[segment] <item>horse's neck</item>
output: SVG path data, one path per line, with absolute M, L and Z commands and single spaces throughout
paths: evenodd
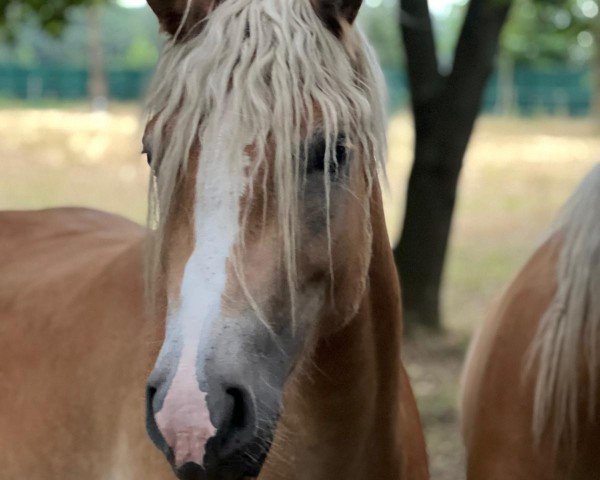
M 279 478 L 279 474 L 271 477 L 267 472 L 290 470 L 288 478 L 313 480 L 337 478 L 350 479 L 378 478 L 401 479 L 400 438 L 400 389 L 402 370 L 400 355 L 401 323 L 400 293 L 386 230 L 379 192 L 375 192 L 372 210 L 373 248 L 367 288 L 359 310 L 351 322 L 341 330 L 320 340 L 310 362 L 299 376 L 292 393 L 286 396 L 284 413 L 270 460 L 277 466 L 267 470 L 266 479 Z M 281 465 L 285 455 L 288 466 Z

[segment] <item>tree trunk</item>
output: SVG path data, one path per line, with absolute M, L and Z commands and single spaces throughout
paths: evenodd
M 105 58 L 102 43 L 102 34 L 100 18 L 100 9 L 97 3 L 92 3 L 88 9 L 88 28 L 89 62 L 88 66 L 89 70 L 88 91 L 93 110 L 106 110 L 108 99 L 108 89 L 105 68 Z
M 393 253 L 402 283 L 405 318 L 409 324 L 418 324 L 437 329 L 441 328 L 440 307 L 440 290 L 443 269 L 455 203 L 457 184 L 464 156 L 482 100 L 483 92 L 494 65 L 500 33 L 509 9 L 509 3 L 498 0 L 471 0 L 456 50 L 453 68 L 447 77 L 439 73 L 430 18 L 426 0 L 402 0 L 401 28 L 407 55 L 408 70 L 415 129 L 414 161 L 408 187 L 404 224 L 401 239 Z

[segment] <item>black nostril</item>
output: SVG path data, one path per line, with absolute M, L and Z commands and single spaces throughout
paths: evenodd
M 233 404 L 231 416 L 229 424 L 229 428 L 231 431 L 242 430 L 247 426 L 248 415 L 244 392 L 240 389 L 235 387 L 231 387 L 226 390 L 227 395 L 232 396 Z
M 252 397 L 245 389 L 238 387 L 228 387 L 225 390 L 228 405 L 227 414 L 220 429 L 218 453 L 219 457 L 224 458 L 236 452 L 254 440 L 255 432 L 255 417 Z
M 155 387 L 148 385 L 146 389 L 146 411 L 147 419 L 150 420 L 150 417 L 154 418 L 154 402 L 157 391 Z
M 147 385 L 146 394 L 147 402 L 151 405 L 156 394 L 157 390 L 155 387 Z
M 153 442 L 163 453 L 170 462 L 173 457 L 173 453 L 171 449 L 167 444 L 162 434 L 159 429 L 155 418 L 154 403 L 157 390 L 154 386 L 147 385 L 146 392 L 146 429 L 148 434 Z
M 148 385 L 146 389 L 146 420 L 148 432 L 151 436 L 153 440 L 155 440 L 155 436 L 158 432 L 158 427 L 157 427 L 154 415 L 154 401 L 157 390 L 155 387 Z

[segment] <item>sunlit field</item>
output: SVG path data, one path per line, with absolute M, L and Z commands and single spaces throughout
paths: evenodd
M 522 263 L 540 240 L 559 207 L 583 176 L 600 157 L 600 125 L 590 120 L 542 118 L 523 119 L 487 117 L 480 120 L 468 154 L 461 184 L 444 292 L 446 335 L 438 337 L 419 335 L 406 346 L 407 360 L 426 426 L 434 479 L 462 479 L 462 459 L 455 409 L 460 367 L 469 336 Z M 117 106 L 109 113 L 89 114 L 84 107 L 65 110 L 0 110 L 0 209 L 26 209 L 65 205 L 82 205 L 117 212 L 140 222 L 144 222 L 148 168 L 141 154 L 140 112 L 133 107 Z M 411 154 L 412 131 L 408 114 L 391 119 L 388 175 L 390 188 L 386 202 L 386 211 L 392 240 L 397 239 Z

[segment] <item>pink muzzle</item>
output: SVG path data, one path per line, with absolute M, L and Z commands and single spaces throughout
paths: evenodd
M 173 451 L 176 469 L 189 462 L 202 466 L 207 441 L 216 434 L 216 430 L 210 420 L 206 399 L 206 394 L 200 390 L 196 379 L 195 370 L 192 365 L 184 365 L 180 364 L 174 378 L 165 396 L 162 407 L 155 415 L 156 423 L 167 444 Z

